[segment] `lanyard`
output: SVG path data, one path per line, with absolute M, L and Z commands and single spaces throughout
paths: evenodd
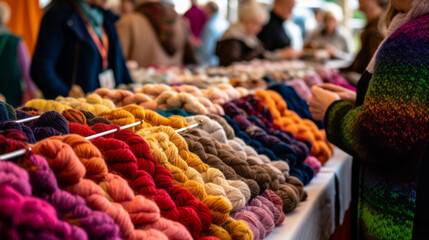
M 106 70 L 108 67 L 108 55 L 109 41 L 107 35 L 104 30 L 104 28 L 103 28 L 101 40 L 95 32 L 91 25 L 86 25 L 87 28 L 89 33 L 95 44 L 102 58 L 103 70 Z
M 83 13 L 79 6 L 76 4 L 75 6 L 79 14 L 83 20 L 85 24 L 89 34 L 95 44 L 102 59 L 102 62 L 103 70 L 106 70 L 108 67 L 108 58 L 109 40 L 105 31 L 103 27 L 102 32 L 101 40 L 95 32 L 93 28 L 90 24 L 86 17 Z

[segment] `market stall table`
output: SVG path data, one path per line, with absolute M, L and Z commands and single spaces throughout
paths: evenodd
M 271 235 L 265 239 L 270 240 L 310 240 L 329 239 L 334 231 L 337 223 L 342 223 L 344 219 L 344 215 L 349 207 L 351 199 L 351 173 L 352 157 L 336 147 L 334 155 L 321 170 L 321 171 L 305 188 L 308 194 L 308 199 L 300 204 L 292 213 L 287 214 L 285 222 L 280 226 L 274 229 Z

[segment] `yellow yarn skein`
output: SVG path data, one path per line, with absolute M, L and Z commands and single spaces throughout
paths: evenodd
M 41 112 L 52 111 L 56 111 L 60 113 L 61 113 L 65 110 L 72 108 L 68 106 L 57 102 L 52 100 L 38 99 L 34 99 L 29 101 L 25 104 L 26 107 L 30 107 L 38 109 Z
M 214 196 L 207 194 L 204 187 L 206 184 L 197 182 L 202 176 L 191 169 L 187 164 L 179 155 L 177 147 L 170 141 L 168 135 L 165 133 L 161 132 L 161 129 L 166 127 L 154 127 L 149 129 L 143 129 L 137 132 L 137 134 L 141 135 L 149 145 L 150 148 L 153 155 L 161 165 L 165 166 L 171 172 L 176 183 L 180 186 L 184 187 L 190 191 L 197 199 L 205 204 L 209 207 L 213 223 L 229 229 L 228 231 L 232 236 L 236 235 L 231 239 L 253 239 L 253 235 L 248 225 L 244 222 L 236 221 L 229 217 L 229 213 L 232 209 L 231 203 L 226 198 L 218 196 Z M 235 233 L 235 231 L 242 231 L 239 233 Z M 189 179 L 193 177 L 193 181 Z M 196 177 L 195 174 L 200 175 Z M 175 131 L 171 128 L 172 131 Z
M 222 172 L 217 169 L 211 167 L 203 162 L 196 154 L 189 151 L 188 145 L 181 135 L 175 132 L 171 127 L 161 126 L 162 127 L 152 128 L 146 129 L 146 131 L 150 131 L 153 133 L 158 132 L 162 132 L 168 134 L 169 140 L 178 148 L 178 153 L 185 163 L 191 167 L 197 170 L 201 175 L 206 183 L 212 183 L 216 185 L 221 187 L 225 193 L 225 195 L 230 201 L 232 205 L 232 211 L 236 211 L 245 206 L 245 205 L 250 198 L 250 190 L 244 182 L 240 181 L 227 181 L 225 177 Z

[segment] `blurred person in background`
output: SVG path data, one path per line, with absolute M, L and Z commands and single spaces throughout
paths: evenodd
M 191 33 L 186 23 L 176 12 L 173 5 L 164 1 L 154 0 L 136 0 L 136 6 L 135 11 L 122 17 L 116 25 L 124 56 L 129 61 L 135 61 L 141 67 L 145 67 L 153 65 L 175 65 L 179 66 L 197 63 L 196 52 L 191 43 L 190 37 Z
M 349 67 L 342 69 L 343 75 L 348 79 L 351 84 L 356 85 L 361 76 L 365 71 L 366 67 L 369 63 L 372 57 L 376 51 L 383 39 L 383 35 L 379 29 L 379 24 L 380 18 L 384 12 L 388 5 L 389 0 L 359 0 L 359 10 L 364 13 L 367 21 L 367 24 L 364 29 L 361 35 L 361 48 L 356 57 L 354 61 Z
M 203 9 L 198 6 L 198 1 L 196 0 L 190 0 L 191 4 L 191 5 L 190 9 L 186 11 L 183 17 L 188 20 L 192 34 L 196 41 L 200 40 L 200 37 L 204 27 L 208 19 L 206 13 Z
M 219 9 L 217 3 L 210 1 L 205 4 L 204 9 L 208 17 L 208 21 L 205 26 L 202 32 L 201 37 L 201 44 L 199 48 L 199 59 L 202 65 L 218 66 L 219 62 L 219 58 L 215 55 L 216 44 L 229 25 L 228 21 L 219 15 Z
M 135 7 L 135 0 L 122 0 L 121 3 L 121 14 L 123 15 L 133 12 Z
M 299 56 L 300 52 L 291 47 L 292 45 L 291 37 L 287 33 L 285 29 L 285 21 L 291 19 L 292 15 L 292 11 L 295 5 L 295 0 L 275 0 L 274 3 L 273 8 L 270 14 L 270 18 L 268 22 L 262 29 L 258 35 L 258 39 L 259 38 L 263 44 L 265 49 L 269 51 L 273 51 L 281 49 L 285 50 L 285 58 L 291 59 Z
M 40 93 L 30 77 L 30 59 L 27 47 L 24 41 L 19 37 L 11 33 L 6 26 L 11 14 L 11 10 L 6 2 L 0 1 L 0 79 L 0 93 L 5 98 L 6 102 L 10 104 L 14 107 L 17 107 L 34 97 L 41 97 Z
M 54 98 L 59 95 L 64 96 L 80 97 L 101 87 L 113 88 L 122 83 L 131 83 L 131 79 L 122 54 L 114 24 L 118 18 L 106 9 L 109 0 L 55 0 L 48 8 L 42 20 L 39 36 L 31 68 L 31 74 L 35 82 L 42 91 L 46 98 Z
M 219 64 L 223 66 L 228 66 L 235 62 L 248 61 L 256 58 L 274 60 L 287 59 L 289 56 L 289 49 L 282 49 L 274 51 L 267 51 L 257 36 L 268 19 L 268 14 L 265 8 L 258 3 L 254 2 L 243 4 L 240 10 L 239 15 L 239 21 L 228 28 L 222 36 L 216 47 L 216 54 L 219 58 Z
M 323 15 L 323 26 L 320 28 L 316 28 L 307 38 L 305 42 L 305 48 L 310 49 L 323 49 L 327 50 L 331 58 L 335 58 L 348 60 L 352 57 L 353 47 L 353 43 L 351 34 L 343 28 L 340 24 L 343 20 L 344 16 L 341 7 L 334 3 L 329 3 L 331 2 L 325 4 Z

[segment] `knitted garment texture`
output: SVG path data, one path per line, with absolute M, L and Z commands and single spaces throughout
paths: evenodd
M 328 139 L 333 143 L 354 156 L 362 160 L 361 179 L 359 186 L 358 226 L 359 232 L 359 239 L 411 239 L 415 212 L 419 211 L 416 204 L 416 193 L 426 188 L 417 189 L 419 170 L 423 160 L 422 156 L 428 145 L 429 113 L 429 73 L 428 69 L 429 61 L 429 14 L 410 22 L 401 27 L 386 40 L 378 53 L 376 60 L 375 70 L 362 106 L 355 107 L 345 101 L 338 101 L 331 105 L 325 117 L 326 128 Z

